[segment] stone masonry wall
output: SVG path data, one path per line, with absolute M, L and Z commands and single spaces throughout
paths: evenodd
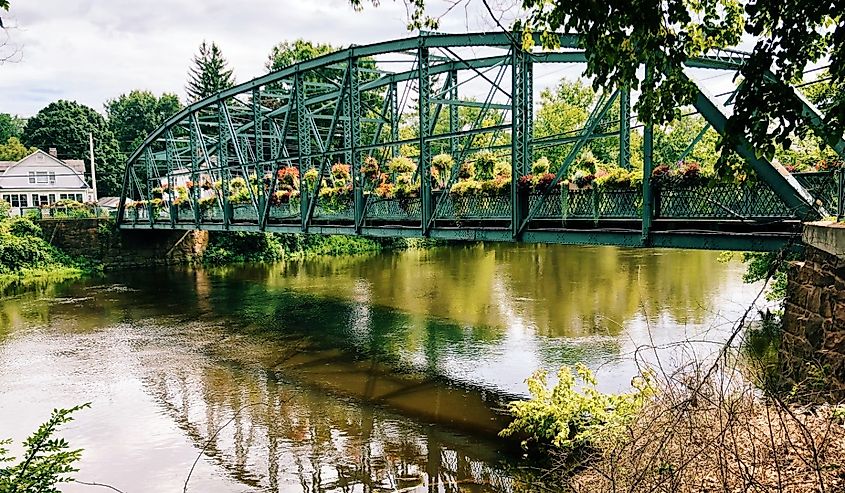
M 780 358 L 785 367 L 784 375 L 795 381 L 807 381 L 811 384 L 820 383 L 812 381 L 823 377 L 825 387 L 835 395 L 845 397 L 845 255 L 837 255 L 836 244 L 828 241 L 819 241 L 818 235 L 812 231 L 813 225 L 806 225 L 804 239 L 807 244 L 804 261 L 792 263 L 789 270 L 783 322 L 784 329 Z M 845 241 L 845 227 L 834 233 L 841 234 Z M 821 235 L 829 238 L 829 232 L 822 230 Z
M 208 245 L 208 231 L 155 230 L 147 231 L 139 230 L 135 231 L 115 230 L 113 222 L 105 219 L 45 219 L 39 221 L 44 239 L 71 255 L 85 257 L 103 263 L 105 270 L 152 266 L 194 263 L 202 254 Z

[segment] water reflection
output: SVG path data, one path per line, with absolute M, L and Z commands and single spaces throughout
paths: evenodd
M 206 449 L 191 483 L 199 491 L 532 491 L 509 448 L 492 437 L 507 423 L 501 408 L 510 397 L 525 394 L 523 379 L 535 369 L 583 361 L 598 369 L 605 390 L 625 387 L 636 369 L 628 356 L 642 342 L 666 343 L 703 330 L 716 340 L 723 325 L 755 292 L 740 282 L 740 265 L 718 263 L 714 253 L 535 246 L 478 245 L 349 258 L 323 259 L 264 266 L 126 272 L 97 279 L 42 285 L 30 290 L 7 288 L 0 303 L 0 435 L 19 439 L 53 408 L 92 399 L 94 407 L 69 430 L 68 438 L 87 449 L 82 469 L 88 478 L 123 486 L 125 491 L 178 491 L 199 450 Z

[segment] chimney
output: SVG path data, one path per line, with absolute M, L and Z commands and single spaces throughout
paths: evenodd
M 57 148 L 53 147 L 50 147 L 49 149 L 49 153 L 52 157 L 57 158 L 58 158 L 57 153 Z

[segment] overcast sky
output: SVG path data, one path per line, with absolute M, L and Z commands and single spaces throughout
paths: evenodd
M 103 112 L 103 102 L 133 89 L 147 89 L 157 93 L 174 92 L 184 99 L 184 87 L 188 65 L 203 39 L 218 42 L 233 69 L 239 83 L 265 73 L 264 64 L 271 47 L 279 41 L 302 38 L 339 45 L 362 44 L 408 36 L 404 4 L 400 1 L 383 0 L 378 8 L 368 7 L 362 12 L 354 12 L 346 0 L 99 0 L 12 0 L 10 13 L 3 15 L 4 24 L 16 26 L 7 32 L 10 44 L 20 49 L 20 58 L 0 66 L 0 111 L 29 117 L 51 102 L 60 99 L 76 100 Z M 448 31 L 463 31 L 468 21 L 475 30 L 487 23 L 478 12 L 470 12 L 468 19 L 462 10 L 449 16 L 442 27 Z
M 177 93 L 183 100 L 187 71 L 200 43 L 205 40 L 218 42 L 240 83 L 267 72 L 264 65 L 271 47 L 281 41 L 301 38 L 345 47 L 410 36 L 406 28 L 407 18 L 403 0 L 382 0 L 379 7 L 367 6 L 363 12 L 355 12 L 345 0 L 37 0 L 11 0 L 11 12 L 3 14 L 4 24 L 14 26 L 5 32 L 0 30 L 1 57 L 14 47 L 20 55 L 0 66 L 0 112 L 31 116 L 48 104 L 59 99 L 75 100 L 102 112 L 105 101 L 135 89 Z M 470 0 L 467 8 L 456 8 L 440 22 L 442 32 L 459 32 L 497 29 L 480 2 Z M 535 90 L 555 84 L 561 76 L 575 78 L 583 67 L 571 66 L 545 74 L 535 73 Z M 731 85 L 730 74 L 708 75 L 705 84 L 714 92 L 721 92 Z M 442 13 L 449 4 L 447 0 L 427 0 L 431 13 Z M 494 5 L 507 5 L 510 0 L 493 0 Z

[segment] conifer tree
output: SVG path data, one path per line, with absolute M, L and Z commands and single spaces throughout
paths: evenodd
M 209 44 L 204 40 L 199 48 L 199 53 L 193 58 L 193 65 L 189 70 L 186 90 L 189 102 L 194 102 L 205 98 L 218 92 L 232 87 L 235 83 L 232 69 L 228 68 L 228 63 L 219 47 L 213 42 Z

